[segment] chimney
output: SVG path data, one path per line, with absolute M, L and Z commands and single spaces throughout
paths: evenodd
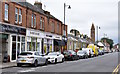
M 42 9 L 42 3 L 37 1 L 35 1 L 34 5 L 41 9 Z

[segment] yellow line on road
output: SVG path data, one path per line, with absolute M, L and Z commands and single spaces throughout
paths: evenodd
M 112 73 L 113 74 L 118 74 L 120 64 L 118 65 L 117 66 Z

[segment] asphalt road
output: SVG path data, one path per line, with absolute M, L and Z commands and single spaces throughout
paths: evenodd
M 26 66 L 22 67 L 14 67 L 10 68 L 2 69 L 2 72 L 9 72 L 9 74 L 12 72 L 17 72 L 21 73 L 28 72 L 113 72 L 113 71 L 116 67 L 118 64 L 118 59 L 119 58 L 118 56 L 118 52 L 113 52 L 115 53 L 109 53 L 104 55 L 91 58 L 86 59 L 82 59 L 75 61 L 65 61 L 64 63 L 50 64 L 49 64 L 46 66 L 30 67 Z

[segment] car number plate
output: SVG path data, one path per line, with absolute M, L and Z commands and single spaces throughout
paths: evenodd
M 21 62 L 26 62 L 26 60 L 21 60 Z

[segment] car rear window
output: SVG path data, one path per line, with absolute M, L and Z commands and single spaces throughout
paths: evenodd
M 32 53 L 28 52 L 24 52 L 19 55 L 32 55 Z

